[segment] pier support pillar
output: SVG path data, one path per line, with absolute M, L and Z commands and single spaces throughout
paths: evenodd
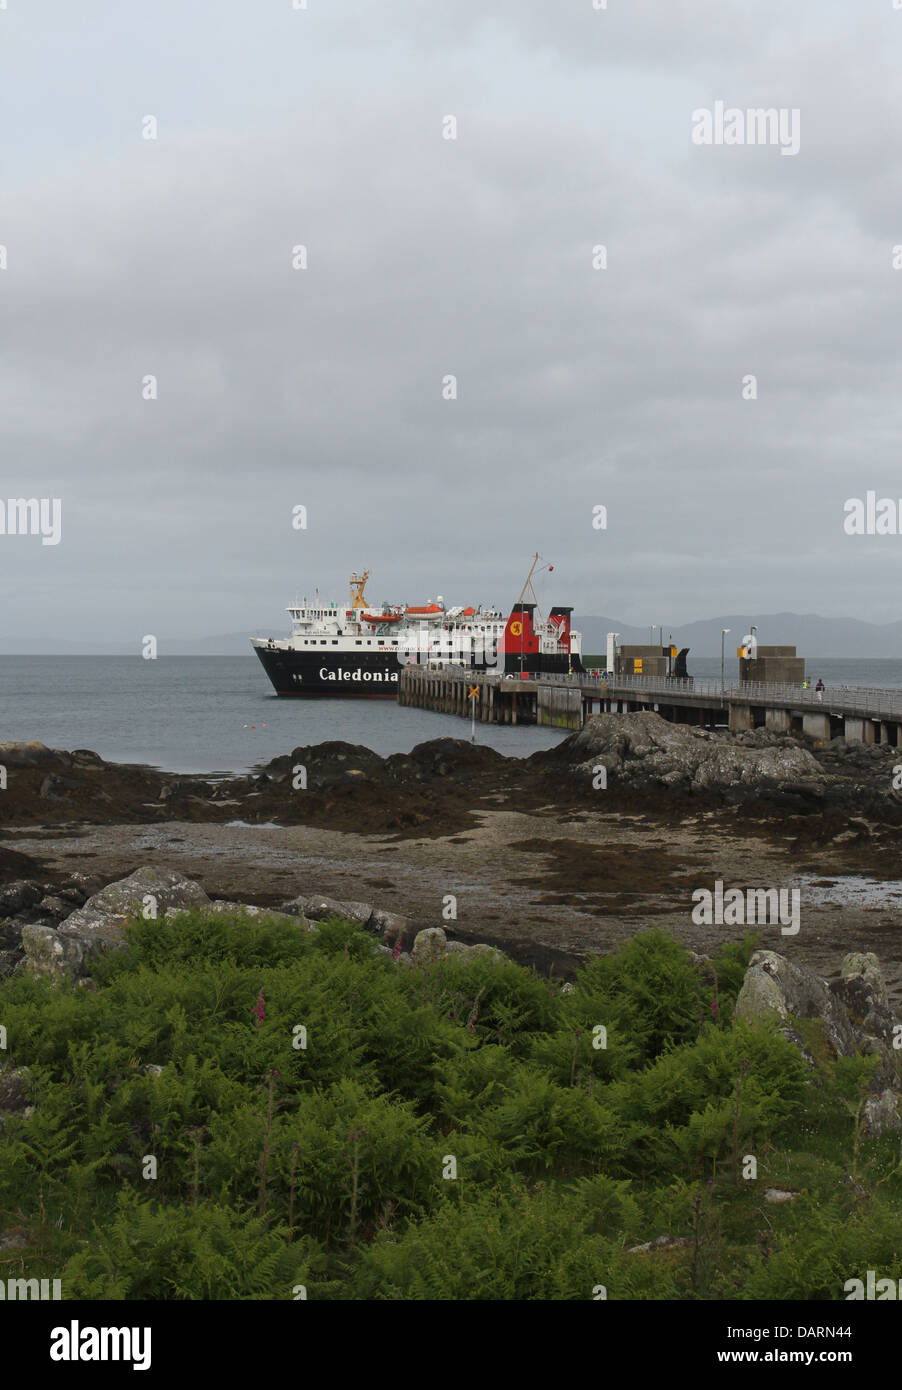
M 789 710 L 767 708 L 765 715 L 765 728 L 774 732 L 787 733 L 791 732 L 791 716 Z
M 751 707 L 746 705 L 729 704 L 729 728 L 731 732 L 740 732 L 754 729 L 754 716 Z
M 875 724 L 870 720 L 865 718 L 851 717 L 846 717 L 844 723 L 844 736 L 847 741 L 854 742 L 873 743 L 875 739 Z
M 808 736 L 829 741 L 831 737 L 830 720 L 828 714 L 806 711 L 803 715 L 803 733 Z

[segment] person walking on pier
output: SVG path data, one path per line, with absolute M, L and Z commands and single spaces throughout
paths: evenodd
M 818 702 L 823 702 L 823 693 L 825 686 L 821 678 L 818 678 L 815 688 L 817 695 Z

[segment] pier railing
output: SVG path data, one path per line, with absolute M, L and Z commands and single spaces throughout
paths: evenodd
M 667 678 L 648 676 L 610 676 L 606 679 L 584 674 L 549 678 L 555 683 L 573 684 L 596 691 L 605 690 L 609 694 L 636 692 L 656 695 L 664 704 L 668 695 L 684 698 L 694 696 L 707 701 L 720 700 L 724 704 L 737 703 L 788 708 L 811 708 L 820 711 L 874 718 L 902 719 L 902 690 L 841 685 L 828 687 L 821 691 L 795 684 L 739 681 L 725 682 L 710 678 Z

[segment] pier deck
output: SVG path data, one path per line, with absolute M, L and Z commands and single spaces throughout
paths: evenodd
M 478 688 L 476 717 L 479 722 L 527 723 L 578 730 L 592 713 L 651 710 L 672 721 L 708 727 L 725 726 L 735 732 L 763 727 L 779 732 L 805 734 L 825 741 L 840 735 L 851 741 L 899 745 L 902 740 L 902 690 L 839 686 L 821 692 L 799 686 L 741 682 L 728 683 L 707 679 L 628 676 L 603 679 L 591 675 L 514 677 L 488 673 L 473 675 L 461 667 L 447 666 L 432 668 L 406 666 L 399 681 L 399 703 L 470 718 L 469 690 Z

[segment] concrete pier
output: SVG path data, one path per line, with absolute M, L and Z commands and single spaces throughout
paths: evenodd
M 846 687 L 818 692 L 800 685 L 742 682 L 723 687 L 718 681 L 667 677 L 566 675 L 533 677 L 505 676 L 491 672 L 473 674 L 455 666 L 424 667 L 410 665 L 400 673 L 399 704 L 472 718 L 471 689 L 477 689 L 476 716 L 480 722 L 535 724 L 576 731 L 594 713 L 652 711 L 669 720 L 706 729 L 726 726 L 735 733 L 763 727 L 776 733 L 804 735 L 823 743 L 842 735 L 849 741 L 887 744 L 902 747 L 902 691 Z

